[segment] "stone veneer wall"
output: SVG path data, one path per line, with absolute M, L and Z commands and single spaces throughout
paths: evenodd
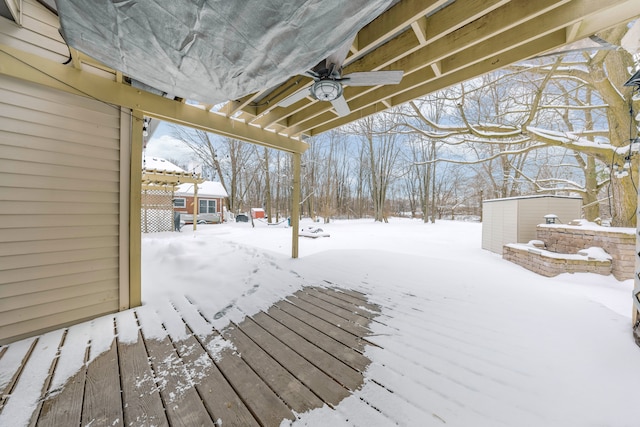
M 503 259 L 510 261 L 538 274 L 548 277 L 556 276 L 563 273 L 590 272 L 605 275 L 611 274 L 612 264 L 610 260 L 595 260 L 584 257 L 574 255 L 556 254 L 549 251 L 535 248 L 520 244 L 506 244 L 503 248 Z
M 554 225 L 540 224 L 537 228 L 537 239 L 543 241 L 546 245 L 546 249 L 552 252 L 570 254 L 574 254 L 583 249 L 591 247 L 602 247 L 612 258 L 612 265 L 611 272 L 617 280 L 633 279 L 635 269 L 635 231 L 631 229 L 622 229 L 618 228 L 563 225 L 553 224 Z

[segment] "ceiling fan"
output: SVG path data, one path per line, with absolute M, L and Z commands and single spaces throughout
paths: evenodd
M 344 116 L 350 114 L 350 109 L 343 95 L 343 84 L 350 86 L 374 86 L 400 83 L 403 76 L 403 71 L 382 71 L 358 72 L 342 75 L 342 65 L 352 43 L 346 43 L 335 53 L 321 62 L 312 69 L 305 73 L 315 81 L 310 87 L 306 87 L 294 93 L 281 101 L 278 105 L 284 107 L 288 107 L 310 95 L 317 100 L 330 102 L 339 116 Z

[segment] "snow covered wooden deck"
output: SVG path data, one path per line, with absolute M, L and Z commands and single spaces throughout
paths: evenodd
M 56 331 L 0 349 L 0 365 L 5 372 L 13 365 L 12 377 L 2 384 L 0 411 L 28 411 L 34 409 L 29 425 L 48 426 L 97 425 L 278 426 L 285 419 L 295 420 L 295 414 L 326 405 L 334 406 L 363 385 L 363 373 L 370 362 L 363 354 L 370 322 L 375 321 L 379 307 L 369 303 L 363 294 L 342 289 L 307 287 L 270 308 L 218 332 L 194 306 L 186 301 L 171 312 L 163 311 L 160 317 L 157 312 L 141 308 L 91 322 L 92 331 L 71 328 Z M 33 378 L 46 378 L 38 396 L 24 396 L 33 392 Z M 68 372 L 58 372 L 57 366 L 73 366 L 73 358 L 81 368 L 70 377 Z M 192 333 L 204 329 L 212 331 L 206 335 Z M 35 402 L 35 407 L 29 407 L 29 401 Z M 70 378 L 62 382 L 56 378 Z

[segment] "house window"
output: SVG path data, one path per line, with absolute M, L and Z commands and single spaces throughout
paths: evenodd
M 199 213 L 215 213 L 217 212 L 216 207 L 216 200 L 210 200 L 203 199 L 199 200 Z
M 175 209 L 176 208 L 185 208 L 186 206 L 186 199 L 184 198 L 176 198 L 174 199 L 173 200 Z

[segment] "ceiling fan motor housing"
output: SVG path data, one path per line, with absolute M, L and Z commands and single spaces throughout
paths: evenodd
M 334 80 L 328 79 L 322 79 L 314 83 L 311 88 L 311 93 L 313 97 L 321 101 L 332 101 L 337 99 L 342 96 L 343 92 L 342 85 L 338 82 Z

